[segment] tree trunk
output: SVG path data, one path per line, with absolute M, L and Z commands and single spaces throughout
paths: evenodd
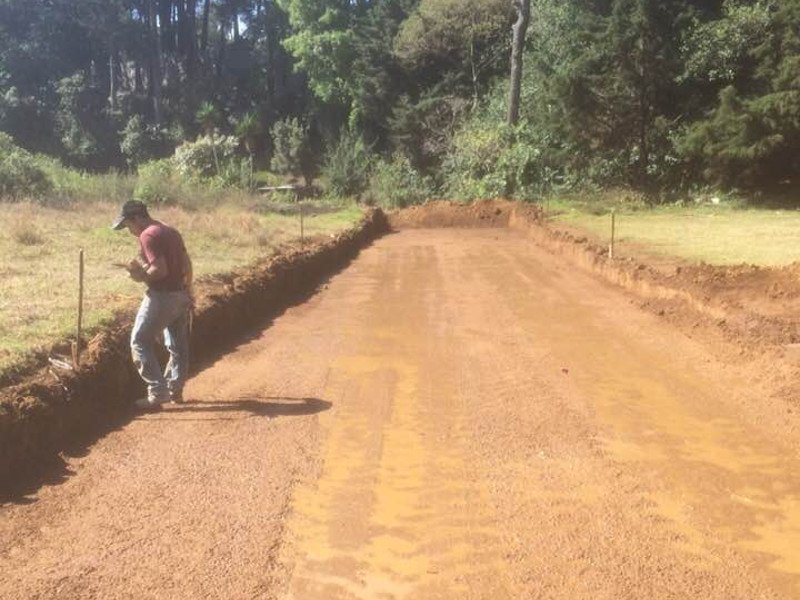
M 170 53 L 175 50 L 175 45 L 174 30 L 172 16 L 172 0 L 158 0 L 158 24 L 160 28 L 160 37 L 162 50 Z
M 187 40 L 188 46 L 187 50 L 188 54 L 187 59 L 187 72 L 191 78 L 195 70 L 197 57 L 197 42 L 196 19 L 196 4 L 195 0 L 187 0 L 187 7 L 186 16 Z
M 222 78 L 223 69 L 223 65 L 225 58 L 227 31 L 227 27 L 224 20 L 220 20 L 220 34 L 218 54 L 215 71 L 216 79 L 219 80 Z
M 201 38 L 201 52 L 204 57 L 206 54 L 208 43 L 209 24 L 210 6 L 210 0 L 205 0 L 204 4 L 203 13 L 202 29 Z
M 649 109 L 646 90 L 643 85 L 640 90 L 639 107 L 640 112 L 639 121 L 639 141 L 640 145 L 639 168 L 640 179 L 642 184 L 646 182 L 649 163 L 649 146 L 648 141 Z
M 187 19 L 186 0 L 177 0 L 176 7 L 177 21 L 176 31 L 177 43 L 177 48 L 179 55 L 184 62 L 189 53 L 189 34 L 187 24 Z
M 638 86 L 639 132 L 639 158 L 638 162 L 639 180 L 640 185 L 647 186 L 647 173 L 649 165 L 649 149 L 648 134 L 650 123 L 650 108 L 649 81 L 648 72 L 650 66 L 646 58 L 650 55 L 650 50 L 646 45 L 645 38 L 643 34 L 637 43 L 639 53 L 637 66 Z
M 117 73 L 115 55 L 115 50 L 113 40 L 110 40 L 109 45 L 109 106 L 112 111 L 116 111 L 117 105 L 116 101 L 117 91 L 116 87 L 117 81 Z
M 517 14 L 517 19 L 513 26 L 513 37 L 511 59 L 511 73 L 507 120 L 508 124 L 512 126 L 517 124 L 519 116 L 524 43 L 530 17 L 530 0 L 516 0 Z
M 135 66 L 134 77 L 134 92 L 137 94 L 141 94 L 144 88 L 143 78 L 142 73 L 142 69 L 141 65 L 137 61 Z
M 162 113 L 162 101 L 161 97 L 162 93 L 161 89 L 162 85 L 162 70 L 161 63 L 162 57 L 161 40 L 158 29 L 155 6 L 155 0 L 148 0 L 149 10 L 151 40 L 153 44 L 153 51 L 151 55 L 151 85 L 153 101 L 154 121 L 157 125 L 161 125 Z
M 220 165 L 216 148 L 215 139 L 215 134 L 213 126 L 208 132 L 211 144 L 212 154 L 215 166 L 216 174 L 218 177 L 220 174 Z
M 478 72 L 475 60 L 475 46 L 474 33 L 470 38 L 469 56 L 471 73 L 473 92 L 473 110 L 477 108 L 479 100 L 478 77 Z

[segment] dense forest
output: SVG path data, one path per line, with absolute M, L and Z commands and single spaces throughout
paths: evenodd
M 90 171 L 133 170 L 184 152 L 193 162 L 192 145 L 206 139 L 215 165 L 196 165 L 198 173 L 218 177 L 232 160 L 244 161 L 251 169 L 322 179 L 333 192 L 399 205 L 433 195 L 458 197 L 507 196 L 530 199 L 554 189 L 628 187 L 661 198 L 703 186 L 765 191 L 794 184 L 800 167 L 800 0 L 532 0 L 523 54 L 519 117 L 508 119 L 512 27 L 525 3 L 497 0 L 0 0 L 0 130 L 8 135 L 0 139 L 0 182 L 22 172 L 35 184 L 37 174 L 25 171 L 24 158 L 48 154 L 73 168 Z

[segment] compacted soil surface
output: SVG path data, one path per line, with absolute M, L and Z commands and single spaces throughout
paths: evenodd
M 67 598 L 526 599 L 607 599 L 642 598 L 755 599 L 800 598 L 800 462 L 792 399 L 769 395 L 762 361 L 741 358 L 729 341 L 702 337 L 641 308 L 639 300 L 545 250 L 519 231 L 488 229 L 407 230 L 380 238 L 306 303 L 292 308 L 190 381 L 186 404 L 136 418 L 96 442 L 82 457 L 70 458 L 58 481 L 0 506 L 0 598 Z

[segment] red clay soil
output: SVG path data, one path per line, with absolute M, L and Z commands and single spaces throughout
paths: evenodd
M 746 331 L 721 329 L 713 307 L 681 289 L 671 296 L 636 265 L 610 264 L 599 252 L 540 228 L 535 209 L 496 202 L 482 206 L 502 228 L 404 230 L 378 239 L 306 301 L 275 317 L 270 325 L 194 376 L 187 389 L 189 403 L 136 419 L 100 438 L 84 456 L 67 458 L 60 480 L 0 507 L 0 598 L 250 598 L 351 599 L 356 598 L 787 599 L 800 597 L 800 431 L 796 426 L 797 398 L 777 393 L 797 357 L 762 338 L 753 346 Z M 443 214 L 461 208 L 436 206 L 437 222 L 467 222 Z

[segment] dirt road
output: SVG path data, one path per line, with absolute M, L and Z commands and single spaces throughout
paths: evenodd
M 99 440 L 84 457 L 70 459 L 65 480 L 0 509 L 0 598 L 290 598 L 303 599 L 454 598 L 698 598 L 800 598 L 800 461 L 791 429 L 758 420 L 758 389 L 745 369 L 728 366 L 709 349 L 639 309 L 630 298 L 507 230 L 422 230 L 390 235 L 377 242 L 308 302 L 283 314 L 272 326 L 193 378 L 186 393 L 192 402 L 137 419 Z

